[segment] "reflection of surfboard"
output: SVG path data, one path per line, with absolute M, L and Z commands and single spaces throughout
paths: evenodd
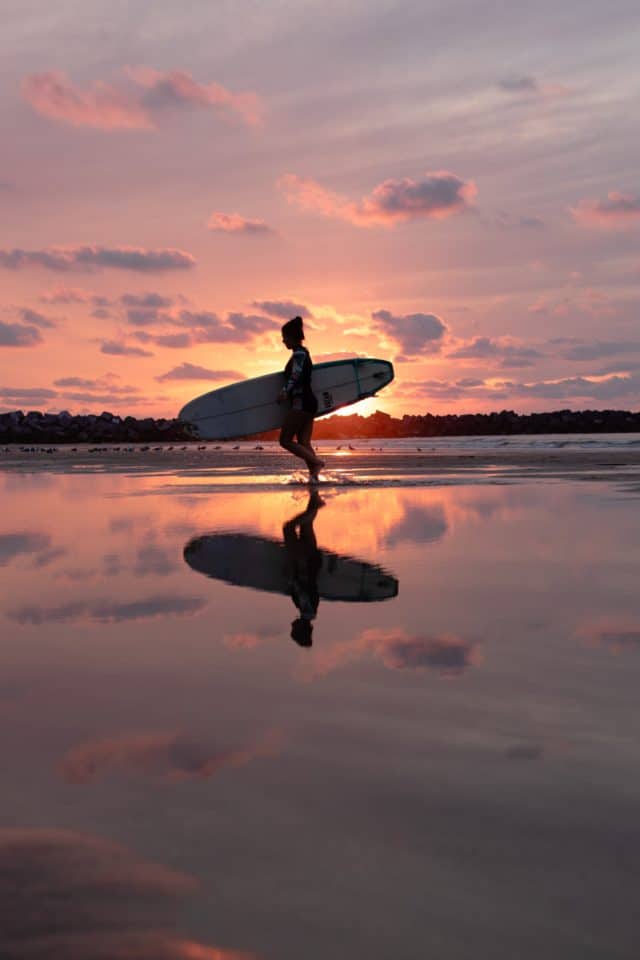
M 184 548 L 184 558 L 193 569 L 210 577 L 236 585 L 264 591 L 290 594 L 290 560 L 284 543 L 266 538 L 239 533 L 223 533 L 194 538 Z M 321 560 L 317 577 L 318 596 L 325 600 L 363 602 L 387 600 L 398 594 L 398 581 L 379 567 L 359 560 L 320 549 L 319 553 Z
M 202 439 L 223 439 L 246 436 L 278 428 L 282 425 L 287 406 L 276 401 L 284 382 L 284 374 L 280 372 L 243 381 L 211 391 L 191 401 L 180 411 L 179 418 L 195 425 Z M 374 395 L 393 380 L 394 375 L 392 363 L 383 360 L 355 358 L 346 360 L 314 364 L 311 384 L 319 404 L 318 417 Z

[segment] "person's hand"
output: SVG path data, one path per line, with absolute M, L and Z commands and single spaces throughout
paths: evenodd
M 287 399 L 288 397 L 287 393 L 285 389 L 282 389 L 278 395 L 277 400 L 278 403 L 280 404 L 284 403 Z

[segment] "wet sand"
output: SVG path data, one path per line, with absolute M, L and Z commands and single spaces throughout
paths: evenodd
M 551 478 L 605 481 L 618 480 L 633 484 L 640 483 L 640 449 L 579 450 L 565 449 L 528 451 L 500 448 L 454 453 L 424 447 L 419 450 L 370 448 L 375 445 L 360 441 L 358 448 L 348 450 L 348 444 L 319 445 L 319 450 L 326 463 L 323 479 L 326 485 L 364 483 L 368 485 L 407 484 L 442 482 L 485 482 Z M 107 473 L 208 476 L 212 482 L 224 476 L 225 486 L 234 480 L 259 485 L 278 485 L 292 478 L 304 479 L 294 458 L 273 444 L 264 444 L 261 450 L 254 444 L 243 442 L 237 445 L 161 446 L 131 445 L 119 448 L 82 446 L 75 449 L 66 446 L 21 448 L 16 446 L 0 448 L 0 470 L 50 471 L 60 473 L 103 472 Z
M 0 712 L 0 895 L 11 907 L 8 957 L 38 957 L 44 948 L 57 958 L 121 956 L 336 960 L 466 960 L 471 956 L 526 960 L 635 960 L 640 787 L 640 574 L 639 455 L 632 450 L 421 452 L 322 449 L 329 479 L 313 497 L 285 453 L 244 443 L 240 449 L 0 452 L 1 655 Z

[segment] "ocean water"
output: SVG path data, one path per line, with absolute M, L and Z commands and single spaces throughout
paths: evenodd
M 636 496 L 624 483 L 563 476 L 490 480 L 448 473 L 417 485 L 389 468 L 390 485 L 364 483 L 365 450 L 350 482 L 329 483 L 313 494 L 282 466 L 264 478 L 251 459 L 190 460 L 176 467 L 164 450 L 121 468 L 67 460 L 16 462 L 0 473 L 3 509 L 0 521 L 2 676 L 0 683 L 0 955 L 13 960 L 50 956 L 60 960 L 235 960 L 247 956 L 272 960 L 351 960 L 499 958 L 583 960 L 636 957 L 640 781 L 640 520 Z

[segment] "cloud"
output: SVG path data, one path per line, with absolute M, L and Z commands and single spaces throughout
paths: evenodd
M 443 338 L 447 328 L 443 322 L 435 315 L 419 313 L 397 316 L 386 310 L 380 310 L 372 313 L 372 319 L 377 322 L 379 328 L 387 335 L 398 342 L 404 354 L 408 356 L 437 353 L 440 351 Z
M 586 361 L 602 359 L 622 354 L 636 353 L 640 352 L 640 341 L 607 341 L 597 340 L 592 342 L 578 342 L 569 347 L 562 355 L 564 359 L 575 361 Z
M 152 352 L 136 346 L 128 345 L 119 341 L 108 340 L 101 343 L 100 351 L 105 354 L 117 356 L 134 356 L 147 357 L 154 356 Z
M 508 339 L 493 340 L 487 337 L 476 337 L 471 341 L 462 345 L 447 355 L 447 359 L 498 359 L 500 367 L 507 368 L 533 366 L 536 361 L 544 356 L 539 350 L 516 343 Z
M 18 311 L 22 322 L 25 324 L 41 328 L 48 329 L 56 327 L 57 325 L 56 321 L 35 310 L 28 308 L 23 308 Z
M 298 315 L 304 319 L 310 319 L 312 315 L 306 306 L 293 301 L 285 300 L 277 301 L 265 300 L 263 301 L 252 301 L 251 306 L 265 313 L 270 316 L 286 320 Z
M 211 779 L 226 769 L 241 767 L 257 758 L 271 756 L 279 750 L 279 737 L 271 732 L 255 742 L 239 748 L 224 748 L 213 746 L 176 732 L 153 732 L 149 733 L 130 733 L 119 737 L 92 741 L 75 746 L 61 761 L 59 768 L 62 779 L 69 784 L 87 784 L 101 781 L 111 773 L 117 772 L 145 777 L 170 784 Z
M 115 375 L 108 374 L 102 377 L 90 379 L 76 376 L 71 376 L 55 379 L 54 384 L 60 387 L 79 387 L 91 390 L 102 390 L 109 389 L 112 394 L 128 394 L 140 392 L 140 388 L 132 385 L 119 385 L 112 382 Z
M 128 293 L 124 294 L 120 297 L 120 302 L 128 307 L 148 309 L 160 309 L 172 307 L 173 299 L 155 292 L 148 292 L 143 294 L 132 294 Z
M 27 250 L 16 248 L 9 250 L 0 250 L 0 266 L 8 269 L 15 270 L 33 267 L 61 272 L 109 269 L 120 269 L 146 273 L 162 273 L 168 271 L 190 269 L 195 266 L 195 259 L 190 253 L 173 248 L 157 249 L 147 249 L 132 247 L 107 248 L 96 245 L 85 245 L 76 247 L 50 247 L 39 250 Z
M 54 121 L 78 127 L 89 127 L 105 131 L 124 130 L 153 130 L 157 128 L 162 117 L 172 110 L 188 107 L 215 109 L 225 115 L 239 116 L 246 124 L 255 125 L 261 121 L 261 101 L 254 92 L 233 93 L 218 83 L 202 84 L 194 80 L 189 73 L 178 70 L 163 72 L 143 67 L 126 69 L 126 84 L 119 87 L 101 80 L 84 90 L 74 85 L 65 73 L 54 71 L 33 74 L 25 78 L 22 87 L 23 96 L 35 111 Z
M 74 304 L 87 303 L 97 307 L 107 307 L 111 305 L 111 300 L 107 297 L 79 288 L 72 288 L 63 286 L 59 286 L 50 291 L 43 293 L 39 298 L 41 302 L 52 304 Z
M 250 960 L 250 955 L 202 944 L 177 934 L 178 913 L 183 899 L 197 891 L 197 882 L 188 875 L 141 858 L 124 846 L 92 834 L 60 829 L 6 828 L 0 831 L 0 953 L 3 957 L 37 960 L 46 956 L 64 960 L 188 960 Z
M 509 92 L 528 92 L 535 93 L 539 91 L 539 85 L 535 78 L 531 76 L 513 74 L 504 78 L 498 82 L 498 87 L 503 90 Z
M 9 399 L 12 401 L 17 401 L 19 404 L 24 402 L 30 404 L 50 400 L 58 396 L 58 392 L 49 388 L 42 388 L 36 387 L 30 388 L 0 387 L 0 394 L 7 403 Z
M 161 382 L 172 380 L 189 380 L 234 381 L 243 379 L 243 375 L 236 371 L 230 370 L 213 370 L 183 361 L 179 366 L 175 367 L 163 374 L 155 377 L 155 379 Z
M 513 215 L 504 211 L 500 211 L 497 216 L 497 222 L 498 226 L 507 228 L 542 229 L 545 225 L 545 221 L 537 216 L 527 215 Z
M 181 332 L 159 333 L 140 330 L 132 335 L 142 343 L 153 343 L 159 346 L 180 349 L 203 343 L 246 343 L 258 334 L 274 329 L 274 321 L 262 315 L 235 313 L 229 313 L 224 321 L 216 314 L 209 311 L 199 311 L 181 310 L 176 313 L 164 313 L 158 316 L 158 322 L 171 327 L 179 328 Z
M 529 383 L 519 383 L 505 382 L 502 386 L 511 393 L 521 396 L 555 399 L 562 399 L 607 400 L 640 393 L 640 376 L 636 375 L 625 376 L 617 375 L 596 379 L 578 376 L 556 380 L 541 381 Z
M 640 220 L 640 194 L 628 194 L 612 191 L 603 199 L 586 199 L 581 201 L 576 208 L 571 208 L 571 212 L 578 223 L 584 226 L 592 226 L 604 228 L 618 228 L 631 226 Z
M 32 604 L 7 612 L 7 618 L 23 625 L 37 625 L 48 622 L 70 622 L 80 620 L 87 620 L 104 624 L 131 621 L 169 616 L 187 616 L 197 613 L 206 606 L 206 601 L 200 597 L 160 595 L 127 602 L 98 602 L 91 604 L 73 602 L 55 607 L 48 607 Z
M 76 89 L 63 72 L 53 71 L 29 75 L 24 81 L 22 87 L 23 96 L 36 112 L 50 119 L 76 126 L 87 126 L 105 130 L 125 129 L 132 130 L 150 130 L 154 125 L 150 116 L 139 99 L 106 83 L 98 82 L 86 90 Z
M 225 114 L 239 115 L 248 125 L 256 125 L 262 122 L 262 102 L 256 93 L 249 91 L 234 93 L 218 83 L 203 84 L 196 81 L 188 72 L 177 70 L 162 72 L 147 67 L 127 68 L 127 75 L 137 84 L 145 89 L 143 103 L 157 118 L 160 111 L 188 106 L 209 109 L 213 108 Z
M 24 531 L 0 534 L 0 567 L 5 566 L 14 559 L 21 556 L 37 554 L 47 550 L 50 545 L 50 537 L 46 534 Z
M 274 232 L 270 226 L 263 220 L 247 219 L 236 213 L 228 214 L 221 212 L 213 212 L 207 225 L 209 229 L 215 232 L 221 232 L 235 234 L 248 234 L 253 235 L 262 234 L 270 234 Z
M 0 320 L 0 347 L 35 347 L 44 341 L 39 329 L 35 326 L 20 323 L 6 322 Z
M 277 185 L 290 202 L 305 210 L 309 210 L 333 218 L 344 220 L 356 226 L 388 226 L 412 220 L 429 219 L 442 219 L 467 209 L 477 192 L 475 184 L 471 181 L 466 182 L 454 174 L 444 171 L 426 173 L 419 179 L 389 179 L 376 186 L 370 195 L 354 202 L 328 190 L 312 179 L 303 179 L 294 174 L 287 174 L 280 178 Z
M 561 84 L 542 84 L 534 77 L 530 75 L 520 74 L 510 74 L 498 81 L 497 86 L 501 91 L 512 94 L 523 94 L 529 96 L 550 97 L 548 98 L 568 96 L 572 92 L 569 88 Z

